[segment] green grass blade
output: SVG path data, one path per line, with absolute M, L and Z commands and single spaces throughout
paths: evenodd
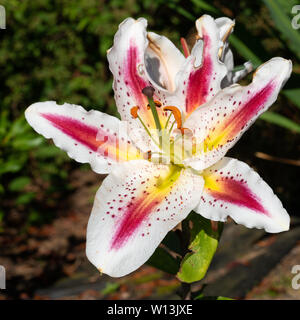
M 300 108 L 300 88 L 295 88 L 297 89 L 288 89 L 281 92 L 287 97 L 287 98 L 293 102 L 293 104 L 299 108 Z
M 260 119 L 262 119 L 269 122 L 277 125 L 295 132 L 298 133 L 300 133 L 300 125 L 289 119 L 279 114 L 272 112 L 266 112 L 260 116 Z
M 255 69 L 256 68 L 262 63 L 262 61 L 250 48 L 246 46 L 244 42 L 243 42 L 237 37 L 233 34 L 229 37 L 229 41 L 232 46 L 236 49 L 238 53 L 246 59 L 251 61 Z
M 287 41 L 287 45 L 294 53 L 300 59 L 300 53 L 299 49 L 300 45 L 300 34 L 298 30 L 293 29 L 291 22 L 291 18 L 285 13 L 285 9 L 286 5 L 282 4 L 280 0 L 263 0 L 266 5 L 267 6 L 274 21 L 276 28 L 281 32 L 283 36 Z M 290 4 L 290 10 L 292 9 L 293 3 L 292 1 L 285 1 Z

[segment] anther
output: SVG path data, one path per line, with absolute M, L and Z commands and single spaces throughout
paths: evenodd
M 166 106 L 162 109 L 165 111 L 171 111 L 174 117 L 177 124 L 177 129 L 180 129 L 182 126 L 182 119 L 180 110 L 177 107 L 173 106 Z
M 190 129 L 182 127 L 182 118 L 180 110 L 177 107 L 173 106 L 166 106 L 162 109 L 165 111 L 171 111 L 175 119 L 177 125 L 177 129 L 174 130 L 174 133 L 178 133 L 175 131 L 180 131 L 181 135 L 185 135 L 189 137 L 193 137 L 193 133 Z
M 138 113 L 137 113 L 139 109 L 139 107 L 137 106 L 135 106 L 130 109 L 131 116 L 135 119 L 138 117 Z
M 160 101 L 154 100 L 154 102 L 156 106 L 156 107 L 160 108 L 162 105 Z
M 160 108 L 162 106 L 161 102 L 160 102 L 156 100 L 154 100 L 154 103 L 157 108 Z M 152 109 L 150 108 L 150 104 L 148 104 L 147 107 L 148 110 Z

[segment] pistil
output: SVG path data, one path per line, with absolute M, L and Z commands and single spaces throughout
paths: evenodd
M 162 129 L 159 117 L 157 111 L 157 107 L 153 99 L 154 92 L 154 88 L 150 86 L 146 87 L 141 92 L 147 97 L 152 114 L 155 122 L 156 127 L 158 131 L 159 139 L 159 144 L 161 148 L 162 146 Z
M 153 99 L 154 92 L 154 88 L 150 86 L 143 88 L 142 92 L 147 98 L 148 102 L 147 109 L 152 112 L 153 117 L 159 136 L 159 143 L 155 140 L 147 127 L 138 113 L 139 109 L 139 106 L 135 106 L 131 108 L 130 112 L 133 118 L 138 119 L 146 131 L 149 136 L 156 145 L 160 148 L 160 152 L 150 152 L 147 154 L 145 154 L 145 158 L 151 161 L 153 154 L 157 154 L 161 156 L 167 155 L 172 163 L 177 165 L 181 163 L 182 159 L 184 158 L 184 154 L 179 157 L 175 154 L 179 151 L 178 146 L 176 148 L 175 144 L 179 138 L 184 136 L 188 136 L 192 137 L 192 131 L 182 126 L 183 123 L 181 111 L 178 107 L 172 106 L 164 106 L 162 110 L 167 112 L 170 111 L 169 115 L 163 129 L 160 120 L 157 109 L 163 106 L 160 102 Z M 172 137 L 171 136 L 172 131 L 175 124 L 178 126 L 173 132 L 176 133 L 176 138 Z M 171 118 L 173 114 L 174 120 L 168 130 L 168 127 Z M 184 151 L 182 148 L 181 152 L 184 153 Z M 179 133 L 177 136 L 177 132 Z

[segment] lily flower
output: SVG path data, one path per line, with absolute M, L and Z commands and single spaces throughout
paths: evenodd
M 211 220 L 224 222 L 229 215 L 234 221 L 250 228 L 262 228 L 271 233 L 281 232 L 289 229 L 289 216 L 280 201 L 260 176 L 245 163 L 225 156 L 226 152 L 231 148 L 261 113 L 268 109 L 275 101 L 280 90 L 291 74 L 291 62 L 279 57 L 273 58 L 257 69 L 250 84 L 245 86 L 233 83 L 248 71 L 247 70 L 235 75 L 232 70 L 233 62 L 226 40 L 232 29 L 232 21 L 226 18 L 214 19 L 206 14 L 196 21 L 197 36 L 191 52 L 182 40 L 186 57 L 168 39 L 146 31 L 147 21 L 142 18 L 135 20 L 129 17 L 119 27 L 114 39 L 114 45 L 108 52 L 109 65 L 114 78 L 113 86 L 117 108 L 122 120 L 94 110 L 87 112 L 82 107 L 70 104 L 58 105 L 52 101 L 36 103 L 30 106 L 25 113 L 27 121 L 37 132 L 54 141 L 55 145 L 66 151 L 70 157 L 81 163 L 89 163 L 95 172 L 108 175 L 97 192 L 88 225 L 86 252 L 88 259 L 102 272 L 114 277 L 123 276 L 135 270 L 146 262 L 169 231 L 189 215 L 192 210 Z

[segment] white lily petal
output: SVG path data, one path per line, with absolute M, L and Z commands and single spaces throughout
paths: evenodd
M 232 79 L 233 78 L 234 60 L 233 54 L 230 48 L 229 47 L 228 39 L 233 30 L 235 23 L 235 21 L 226 17 L 223 17 L 215 19 L 215 21 L 219 29 L 220 35 L 220 39 L 223 43 L 222 47 L 219 50 L 219 57 L 222 62 L 226 65 L 227 69 L 227 74 L 222 81 L 221 86 L 221 88 L 224 88 L 234 83 Z
M 108 173 L 112 170 L 112 166 L 117 163 L 134 159 L 143 158 L 134 146 L 127 135 L 126 123 L 122 122 L 116 118 L 98 111 L 92 110 L 88 112 L 80 106 L 68 104 L 58 105 L 53 101 L 32 104 L 25 112 L 25 116 L 29 124 L 39 133 L 49 139 L 53 139 L 54 144 L 67 152 L 70 157 L 81 163 L 90 163 L 93 170 L 98 173 Z
M 165 89 L 171 92 L 175 90 L 176 86 L 175 81 L 175 77 L 185 60 L 184 56 L 168 38 L 149 31 L 147 36 L 149 43 L 146 51 L 146 55 L 145 59 L 146 63 L 146 69 L 149 75 L 151 80 L 153 80 L 155 84 L 160 86 L 163 91 Z
M 207 104 L 198 108 L 187 120 L 183 125 L 192 130 L 194 134 L 196 147 L 193 157 L 185 160 L 185 164 L 191 166 L 197 170 L 202 170 L 212 165 L 221 159 L 232 146 L 234 145 L 260 114 L 267 110 L 275 101 L 281 89 L 291 74 L 292 68 L 291 61 L 278 57 L 270 60 L 258 68 L 253 77 L 252 83 L 247 86 L 233 85 L 222 90 Z
M 155 129 L 155 123 L 151 111 L 147 108 L 148 102 L 146 96 L 142 93 L 142 89 L 151 85 L 146 71 L 145 60 L 145 52 L 148 45 L 147 34 L 146 30 L 147 22 L 143 17 L 136 20 L 129 18 L 120 24 L 119 29 L 114 38 L 114 44 L 107 54 L 110 69 L 114 77 L 113 87 L 115 95 L 116 104 L 122 120 L 128 121 L 129 130 L 129 134 L 132 139 L 139 148 L 144 151 L 148 151 L 151 144 L 151 140 L 144 129 L 138 118 L 133 118 L 131 114 L 131 109 L 136 106 L 140 107 L 138 113 L 147 128 L 150 129 Z M 165 121 L 166 119 L 164 112 L 158 108 L 158 113 L 161 119 Z M 156 91 L 153 98 L 157 100 Z
M 240 70 L 234 72 L 232 76 L 232 83 L 236 83 L 237 82 L 243 78 L 248 74 L 253 71 L 253 66 L 251 62 L 249 61 L 248 61 L 244 63 L 244 68 Z
M 220 39 L 224 42 L 226 41 L 230 34 L 231 33 L 232 33 L 234 25 L 235 25 L 235 21 L 227 17 L 221 17 L 214 20 L 219 29 L 219 31 Z
M 281 202 L 271 189 L 253 169 L 243 162 L 230 158 L 225 157 L 215 165 L 203 171 L 203 175 L 205 183 L 205 187 L 199 204 L 194 210 L 208 219 L 219 221 L 226 221 L 228 215 L 236 222 L 244 225 L 249 228 L 264 228 L 267 232 L 274 233 L 285 231 L 289 229 L 290 219 Z
M 198 203 L 203 187 L 203 177 L 195 175 L 190 171 L 173 166 L 158 165 L 145 161 L 132 161 L 120 165 L 105 179 L 96 196 L 91 216 L 89 220 L 87 234 L 87 247 L 86 251 L 88 259 L 102 272 L 114 277 L 121 277 L 135 270 L 148 260 L 167 233 L 186 217 L 189 213 Z
M 196 108 L 210 100 L 221 88 L 221 82 L 227 72 L 227 68 L 219 59 L 218 53 L 220 48 L 222 45 L 219 34 L 219 29 L 213 18 L 207 15 L 204 15 L 196 21 L 196 27 L 198 32 L 198 36 L 202 41 L 198 40 L 192 50 L 191 56 L 186 59 L 186 62 L 177 76 L 179 84 L 178 85 L 177 96 L 180 102 L 183 100 L 186 113 L 190 115 Z M 202 52 L 201 60 L 198 56 L 199 52 Z

